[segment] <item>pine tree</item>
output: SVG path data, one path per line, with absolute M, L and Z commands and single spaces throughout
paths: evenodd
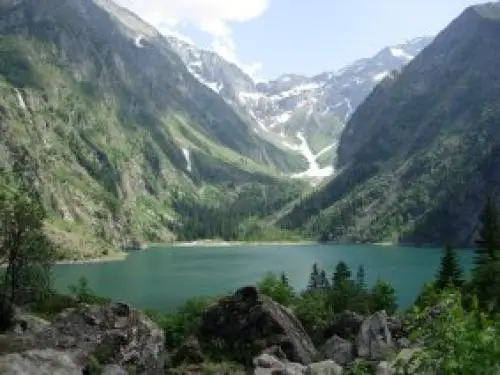
M 463 272 L 459 264 L 456 254 L 454 250 L 451 246 L 447 245 L 444 250 L 437 276 L 437 284 L 436 284 L 439 289 L 443 289 L 450 285 L 450 286 L 459 287 L 463 284 Z
M 366 289 L 365 274 L 365 270 L 362 264 L 358 268 L 356 275 L 356 285 L 360 290 L 364 290 Z
M 500 250 L 500 229 L 498 213 L 494 202 L 490 195 L 488 196 L 482 213 L 480 217 L 481 227 L 479 234 L 479 238 L 476 242 L 478 246 L 476 250 L 476 266 L 473 273 L 472 283 L 479 301 L 482 306 L 489 309 L 500 311 L 500 258 L 499 254 Z
M 323 270 L 321 270 L 319 276 L 318 283 L 318 287 L 323 290 L 326 290 L 330 288 L 330 284 L 327 276 L 325 271 Z
M 349 280 L 351 276 L 351 272 L 348 267 L 346 263 L 342 261 L 340 261 L 337 265 L 334 273 L 332 279 L 333 288 L 338 288 L 345 284 L 345 282 Z
M 289 281 L 288 277 L 285 272 L 282 272 L 280 275 L 280 280 L 283 285 L 288 286 L 289 286 Z
M 479 232 L 479 238 L 475 243 L 479 246 L 476 250 L 477 257 L 476 258 L 476 267 L 479 268 L 490 261 L 498 258 L 498 252 L 500 249 L 500 233 L 499 218 L 497 208 L 491 196 L 487 196 L 486 202 L 480 217 L 481 228 Z
M 307 289 L 310 290 L 315 290 L 319 288 L 319 276 L 320 272 L 317 263 L 314 263 L 310 274 L 309 281 Z

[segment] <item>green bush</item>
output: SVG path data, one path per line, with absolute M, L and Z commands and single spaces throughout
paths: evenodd
M 500 362 L 500 323 L 497 316 L 493 318 L 479 310 L 477 300 L 470 312 L 464 308 L 461 293 L 456 290 L 448 290 L 440 293 L 439 313 L 436 313 L 435 306 L 431 305 L 422 309 L 415 307 L 412 312 L 415 338 L 426 341 L 424 350 L 416 353 L 408 364 L 400 363 L 398 366 L 401 372 L 410 367 L 414 373 L 426 373 L 430 371 L 441 375 L 474 374 L 480 375 L 498 373 Z
M 175 313 L 171 314 L 164 314 L 150 310 L 146 312 L 149 317 L 164 330 L 167 349 L 174 349 L 178 347 L 190 336 L 197 332 L 201 323 L 201 319 L 203 314 L 210 305 L 213 304 L 216 298 L 203 297 L 189 300 Z
M 275 301 L 285 306 L 289 306 L 293 302 L 294 298 L 294 294 L 293 290 L 289 284 L 287 278 L 283 273 L 280 278 L 271 272 L 266 274 L 262 280 L 258 284 L 258 288 L 261 293 L 271 298 Z

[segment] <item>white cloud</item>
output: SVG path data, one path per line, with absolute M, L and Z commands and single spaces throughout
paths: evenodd
M 117 0 L 118 3 L 132 10 L 167 34 L 189 39 L 177 31 L 182 22 L 187 22 L 204 32 L 209 34 L 212 38 L 211 48 L 229 61 L 237 64 L 249 74 L 255 76 L 262 67 L 261 63 L 246 64 L 240 61 L 237 56 L 237 48 L 232 35 L 231 24 L 237 22 L 246 22 L 259 16 L 268 8 L 270 0 Z

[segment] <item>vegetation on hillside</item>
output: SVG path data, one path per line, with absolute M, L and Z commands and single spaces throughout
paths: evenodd
M 295 197 L 301 186 L 281 179 L 278 173 L 298 170 L 302 162 L 299 158 L 264 141 L 251 132 L 249 125 L 218 96 L 195 79 L 186 69 L 163 37 L 152 32 L 148 44 L 139 52 L 128 34 L 135 33 L 93 2 L 81 2 L 86 12 L 81 12 L 70 3 L 50 0 L 45 2 L 27 1 L 18 4 L 10 1 L 0 3 L 1 14 L 17 21 L 0 25 L 0 165 L 12 165 L 19 148 L 26 150 L 35 173 L 34 180 L 47 213 L 46 230 L 52 240 L 61 245 L 65 258 L 101 257 L 133 238 L 155 242 L 168 242 L 184 236 L 192 220 L 174 207 L 174 203 L 204 214 L 208 206 L 230 207 L 242 191 L 242 200 L 248 199 L 247 190 L 271 190 L 278 186 L 284 190 L 296 190 L 283 198 L 271 197 L 272 204 L 279 206 L 284 199 Z M 265 207 L 266 197 L 256 193 L 251 196 L 256 207 Z M 259 216 L 257 208 L 247 216 Z M 213 236 L 221 236 L 225 231 L 219 230 Z M 151 27 L 136 21 L 146 29 Z
M 500 149 L 498 125 L 500 118 L 500 102 L 498 98 L 496 84 L 500 79 L 499 71 L 495 67 L 500 60 L 494 51 L 500 48 L 500 21 L 482 17 L 477 13 L 498 13 L 499 8 L 497 4 L 467 10 L 446 29 L 416 58 L 399 74 L 380 84 L 355 112 L 342 135 L 338 149 L 337 175 L 324 188 L 304 199 L 292 210 L 284 215 L 278 223 L 285 229 L 300 229 L 320 240 L 383 242 L 439 245 L 445 241 L 454 246 L 472 245 L 481 203 L 488 191 L 498 203 Z
M 500 235 L 499 218 L 491 200 L 487 200 L 483 213 L 475 268 L 470 279 L 464 280 L 452 247 L 446 247 L 434 281 L 425 287 L 412 308 L 405 312 L 400 312 L 410 330 L 411 339 L 425 343 L 420 349 L 414 352 L 410 361 L 400 364 L 402 373 L 409 373 L 432 371 L 442 374 L 490 374 L 497 370 L 500 347 L 498 331 L 500 327 L 499 278 L 500 270 L 498 242 Z M 43 224 L 43 212 L 39 197 L 27 184 L 28 176 L 2 170 L 2 193 L 0 197 L 0 215 L 1 223 L 0 250 L 7 267 L 1 287 L 0 322 L 4 330 L 11 324 L 13 303 L 26 305 L 39 314 L 50 319 L 65 308 L 84 303 L 100 304 L 108 301 L 93 294 L 84 279 L 70 289 L 71 296 L 58 295 L 50 287 L 50 268 L 54 260 L 54 247 L 41 229 Z M 382 310 L 392 314 L 397 312 L 395 289 L 380 279 L 370 287 L 365 282 L 365 268 L 359 267 L 354 274 L 344 262 L 338 262 L 331 277 L 316 264 L 313 265 L 308 284 L 303 291 L 295 291 L 291 288 L 286 274 L 267 274 L 258 285 L 259 291 L 291 309 L 318 346 L 331 336 L 329 329 L 342 311 L 349 310 L 365 315 Z M 197 331 L 205 310 L 217 300 L 206 297 L 189 301 L 175 314 L 166 314 L 150 311 L 148 315 L 164 329 L 167 348 L 176 349 Z M 220 342 L 207 350 L 207 368 L 234 368 L 232 362 L 241 360 L 241 351 L 234 351 Z M 363 366 L 357 366 L 351 370 L 358 374 L 364 374 Z
M 8 171 L 0 168 L 0 264 L 6 267 L 0 278 L 0 331 L 7 328 L 11 323 L 14 305 L 38 304 L 46 298 L 51 286 L 51 267 L 56 257 L 56 249 L 43 230 L 45 213 L 39 197 L 32 187 L 29 177 Z

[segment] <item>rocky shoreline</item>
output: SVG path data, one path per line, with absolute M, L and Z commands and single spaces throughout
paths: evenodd
M 171 374 L 204 375 L 203 364 L 216 355 L 227 361 L 238 364 L 242 370 L 241 374 L 270 375 L 300 375 L 343 374 L 351 368 L 361 359 L 370 363 L 377 375 L 394 375 L 393 361 L 408 357 L 419 347 L 408 340 L 402 321 L 394 317 L 389 317 L 384 310 L 366 317 L 345 310 L 330 326 L 331 336 L 322 346 L 316 347 L 292 311 L 269 298 L 260 294 L 255 287 L 240 288 L 234 295 L 220 299 L 206 309 L 195 334 L 174 350 L 166 350 L 164 332 L 144 313 L 121 303 L 110 303 L 100 306 L 82 305 L 62 311 L 51 323 L 24 312 L 17 311 L 14 327 L 7 333 L 0 336 L 0 373 L 33 375 L 84 374 L 122 375 L 131 373 L 148 375 Z M 219 373 L 238 374 L 237 370 Z

